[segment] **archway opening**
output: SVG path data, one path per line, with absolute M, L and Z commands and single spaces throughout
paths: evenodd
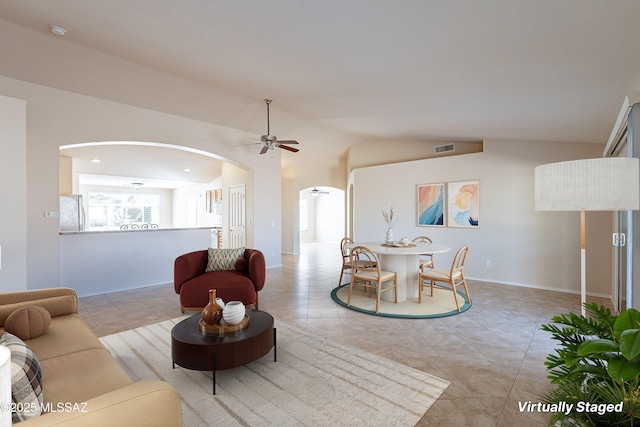
M 216 227 L 222 230 L 224 221 L 223 190 L 231 183 L 241 183 L 251 187 L 253 182 L 252 172 L 245 166 L 212 153 L 183 146 L 161 143 L 133 141 L 108 141 L 65 145 L 60 147 L 60 196 L 81 195 L 85 216 L 84 231 L 100 231 L 147 226 L 166 228 Z
M 335 244 L 336 250 L 340 241 L 344 236 L 345 230 L 345 191 L 338 188 L 322 186 L 311 187 L 300 190 L 299 196 L 300 204 L 299 226 L 301 250 L 302 254 L 305 244 Z

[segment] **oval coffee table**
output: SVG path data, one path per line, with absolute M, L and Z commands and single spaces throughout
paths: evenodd
M 266 312 L 252 309 L 247 309 L 246 313 L 249 318 L 249 325 L 245 328 L 238 331 L 220 334 L 206 334 L 200 331 L 199 326 L 200 314 L 195 315 L 176 324 L 171 331 L 171 345 L 173 368 L 176 364 L 184 368 L 202 371 L 213 371 L 213 394 L 216 395 L 216 370 L 230 369 L 250 363 L 266 355 L 273 347 L 274 351 L 274 363 L 276 359 L 276 330 L 273 317 Z

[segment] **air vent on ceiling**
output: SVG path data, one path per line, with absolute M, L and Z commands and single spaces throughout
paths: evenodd
M 451 143 L 452 144 L 448 144 L 434 147 L 434 153 L 437 154 L 441 154 L 443 153 L 455 151 L 455 144 Z

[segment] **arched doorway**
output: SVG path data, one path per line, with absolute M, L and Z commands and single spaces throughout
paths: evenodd
M 338 244 L 344 236 L 345 230 L 345 191 L 334 187 L 318 186 L 302 189 L 299 193 L 300 206 L 299 225 L 300 241 L 301 253 L 306 244 L 335 244 L 337 250 Z
M 146 199 L 153 199 L 158 206 L 146 206 L 138 210 L 145 213 L 145 222 L 148 216 L 157 228 L 186 228 L 211 227 L 222 230 L 221 236 L 212 234 L 211 246 L 220 245 L 223 239 L 227 247 L 230 243 L 227 224 L 229 203 L 222 203 L 223 193 L 226 200 L 231 185 L 253 186 L 253 173 L 249 168 L 226 158 L 210 152 L 173 144 L 135 141 L 102 141 L 60 146 L 60 195 L 80 195 L 84 201 L 86 220 L 84 231 L 102 231 L 115 228 L 111 221 L 101 221 L 99 216 L 102 206 L 92 209 L 90 205 L 90 194 L 133 195 Z M 119 223 L 114 226 L 120 228 Z

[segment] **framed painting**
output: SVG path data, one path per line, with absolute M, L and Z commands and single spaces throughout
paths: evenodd
M 476 228 L 480 226 L 479 183 L 478 179 L 470 181 L 452 182 L 447 184 L 448 186 L 447 191 L 448 201 L 447 205 L 448 209 L 448 216 L 447 227 Z
M 445 207 L 444 200 L 444 193 L 445 189 L 443 183 L 438 183 L 436 184 L 426 184 L 417 186 L 417 201 L 418 213 L 417 211 L 418 226 L 425 226 L 444 227 L 444 211 Z

